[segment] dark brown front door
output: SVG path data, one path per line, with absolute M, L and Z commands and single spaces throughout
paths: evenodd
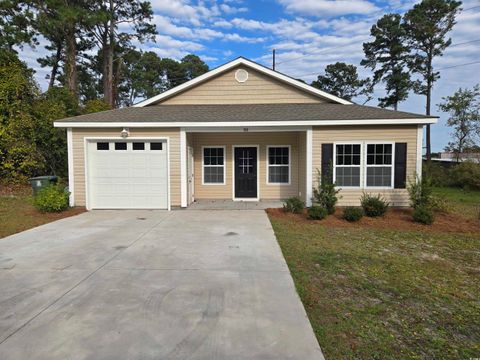
M 234 152 L 235 170 L 235 198 L 257 198 L 257 147 L 236 147 Z

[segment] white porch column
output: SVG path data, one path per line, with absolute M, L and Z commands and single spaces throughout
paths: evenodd
M 416 167 L 416 175 L 420 180 L 422 176 L 422 167 L 423 139 L 423 125 L 418 125 L 417 130 L 417 140 Z
M 73 152 L 73 137 L 72 128 L 67 128 L 67 148 L 68 170 L 68 186 L 70 194 L 69 195 L 69 205 L 73 207 L 75 205 L 74 194 L 74 175 Z
M 181 190 L 181 207 L 187 207 L 187 148 L 186 133 L 185 128 L 181 128 L 180 131 L 180 172 L 181 182 L 180 186 Z
M 312 170 L 313 164 L 312 160 L 313 154 L 313 132 L 312 128 L 306 129 L 306 205 L 311 207 L 312 203 L 312 195 L 313 197 L 312 191 L 313 187 L 312 183 L 313 179 Z

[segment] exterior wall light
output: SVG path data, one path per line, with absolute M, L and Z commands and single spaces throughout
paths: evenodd
M 127 128 L 123 128 L 123 130 L 121 132 L 121 136 L 122 138 L 126 138 L 130 135 L 129 133 L 129 129 Z

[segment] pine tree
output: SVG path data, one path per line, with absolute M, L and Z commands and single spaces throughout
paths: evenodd
M 397 14 L 387 14 L 378 20 L 376 24 L 372 26 L 370 33 L 374 40 L 363 44 L 365 57 L 360 64 L 374 70 L 373 84 L 381 82 L 385 83 L 385 89 L 388 95 L 379 99 L 379 106 L 384 107 L 393 107 L 396 111 L 398 108 L 398 103 L 407 99 L 409 91 L 412 85 L 409 72 L 404 70 L 409 57 L 409 48 L 405 43 L 405 30 L 402 25 L 401 16 Z
M 372 88 L 370 78 L 360 79 L 357 70 L 356 66 L 340 62 L 336 63 L 327 65 L 325 69 L 325 75 L 319 75 L 316 80 L 311 83 L 312 86 L 349 101 L 358 96 L 367 96 L 367 102 L 370 98 L 370 94 L 372 93 Z
M 442 56 L 445 50 L 451 43 L 451 39 L 446 37 L 447 33 L 452 29 L 456 22 L 455 18 L 460 9 L 461 2 L 453 0 L 423 0 L 405 14 L 403 23 L 406 33 L 407 41 L 413 52 L 412 60 L 409 65 L 411 71 L 420 75 L 421 79 L 415 84 L 414 89 L 416 93 L 426 96 L 426 115 L 430 115 L 431 109 L 431 100 L 433 84 L 440 78 L 439 72 L 434 70 L 433 65 L 433 61 L 435 57 Z M 427 160 L 430 160 L 431 156 L 430 124 L 426 125 L 426 149 Z

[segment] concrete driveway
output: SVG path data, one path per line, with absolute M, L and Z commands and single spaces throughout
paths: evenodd
M 323 359 L 322 354 L 299 298 L 267 217 L 263 211 L 93 211 L 45 225 L 0 240 L 0 359 L 294 359 Z

